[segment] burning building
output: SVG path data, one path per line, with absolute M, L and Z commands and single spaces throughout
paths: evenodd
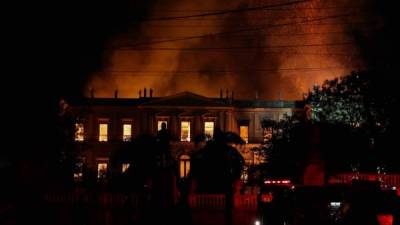
M 110 168 L 109 164 L 110 158 L 116 150 L 137 137 L 147 134 L 155 136 L 164 126 L 171 133 L 171 153 L 174 159 L 179 162 L 181 167 L 180 176 L 185 178 L 190 167 L 189 163 L 190 155 L 203 146 L 204 142 L 213 137 L 214 132 L 217 128 L 225 132 L 232 132 L 240 135 L 245 143 L 239 149 L 248 165 L 258 163 L 258 158 L 250 149 L 261 145 L 266 134 L 261 124 L 263 119 L 279 120 L 283 118 L 285 114 L 289 115 L 302 110 L 299 106 L 299 102 L 293 101 L 269 101 L 258 99 L 234 99 L 233 92 L 221 92 L 219 97 L 213 98 L 206 97 L 189 92 L 185 92 L 163 97 L 153 97 L 153 89 L 147 90 L 139 91 L 139 98 L 119 98 L 116 90 L 114 98 L 95 98 L 94 94 L 89 98 L 71 102 L 70 109 L 79 115 L 75 127 L 75 140 L 82 148 L 81 159 L 91 169 L 97 171 L 97 177 L 105 176 L 105 172 Z M 122 173 L 129 165 L 123 163 L 117 166 Z M 204 137 L 200 142 L 198 137 Z

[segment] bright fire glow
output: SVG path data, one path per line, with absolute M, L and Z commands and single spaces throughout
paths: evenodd
M 110 39 L 109 46 L 119 46 L 104 54 L 104 70 L 93 75 L 86 87 L 94 89 L 96 96 L 111 96 L 117 87 L 121 96 L 128 97 L 137 97 L 139 89 L 146 87 L 152 87 L 157 95 L 163 96 L 188 90 L 211 97 L 217 96 L 220 88 L 234 90 L 237 97 L 253 99 L 257 90 L 261 98 L 276 99 L 280 96 L 284 99 L 301 99 L 303 94 L 315 83 L 321 84 L 325 80 L 344 75 L 352 71 L 364 68 L 362 58 L 352 31 L 362 30 L 359 35 L 367 35 L 375 31 L 375 27 L 379 26 L 379 20 L 359 12 L 369 6 L 367 1 L 336 0 L 332 1 L 317 0 L 304 2 L 290 6 L 279 7 L 272 10 L 256 10 L 243 13 L 235 13 L 218 16 L 209 16 L 175 20 L 165 20 L 145 21 L 127 28 L 125 33 L 120 33 Z M 175 0 L 168 4 L 163 1 L 155 1 L 149 16 L 155 18 L 183 16 L 205 13 L 256 7 L 262 5 L 276 4 L 276 0 L 250 1 L 207 1 Z M 166 41 L 157 43 L 158 40 L 175 40 L 179 41 Z M 211 35 L 227 33 L 230 35 Z
M 244 125 L 241 125 L 239 130 L 240 134 L 240 136 L 245 142 L 246 143 L 250 142 L 249 141 L 249 127 Z

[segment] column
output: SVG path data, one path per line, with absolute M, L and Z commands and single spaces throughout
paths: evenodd
M 225 123 L 224 118 L 225 118 L 224 116 L 224 112 L 219 112 L 219 116 L 218 120 L 219 124 L 219 128 L 223 131 L 224 131 L 224 121 Z

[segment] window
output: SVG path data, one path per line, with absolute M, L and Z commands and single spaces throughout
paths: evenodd
M 187 155 L 182 155 L 180 158 L 180 178 L 187 178 L 188 175 L 190 170 L 190 157 Z
M 131 141 L 132 135 L 132 125 L 130 124 L 123 124 L 123 135 L 122 137 L 123 141 Z
M 78 162 L 78 164 L 77 162 L 74 169 L 74 173 L 73 176 L 75 181 L 78 182 L 82 181 L 83 173 L 83 164 L 82 162 Z
M 166 120 L 158 120 L 157 123 L 157 131 L 160 131 L 162 128 L 162 124 L 165 123 L 167 129 L 169 127 L 167 126 L 168 124 Z
M 99 124 L 99 141 L 102 142 L 107 142 L 108 140 L 108 124 L 106 123 L 103 123 Z
M 264 127 L 263 130 L 263 141 L 264 143 L 268 143 L 272 138 L 273 131 L 272 127 Z
M 214 128 L 214 122 L 205 122 L 204 125 L 204 134 L 206 135 L 207 139 L 210 138 L 210 139 L 213 138 Z
M 191 142 L 190 141 L 190 121 L 182 121 L 181 124 L 181 141 Z
M 249 141 L 249 137 L 248 126 L 246 125 L 241 125 L 240 128 L 240 136 L 247 144 Z
M 125 173 L 130 166 L 130 164 L 128 163 L 123 163 L 122 166 L 122 173 Z
M 84 141 L 84 124 L 82 123 L 76 123 L 75 126 L 75 141 Z
M 100 179 L 105 179 L 106 177 L 107 172 L 107 168 L 108 164 L 105 162 L 100 162 L 102 163 L 98 163 L 97 166 L 97 178 Z

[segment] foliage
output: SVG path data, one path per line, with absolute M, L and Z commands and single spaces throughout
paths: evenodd
M 310 91 L 305 100 L 311 111 L 311 120 L 317 122 L 323 122 L 335 124 L 344 124 L 356 128 L 361 128 L 371 132 L 375 131 L 384 132 L 390 121 L 390 117 L 386 117 L 385 110 L 393 101 L 390 95 L 385 96 L 380 93 L 380 88 L 374 84 L 375 79 L 371 73 L 365 72 L 352 72 L 350 75 L 330 80 L 325 81 L 322 86 L 315 85 L 312 91 Z
M 321 141 L 326 158 L 330 160 L 335 157 L 340 164 L 339 158 L 349 158 L 347 163 L 352 164 L 361 163 L 370 170 L 378 166 L 388 165 L 392 169 L 400 169 L 394 158 L 395 154 L 391 146 L 396 143 L 396 137 L 398 121 L 398 111 L 397 107 L 398 103 L 397 90 L 398 83 L 393 79 L 394 75 L 383 71 L 371 70 L 369 71 L 353 72 L 346 76 L 339 78 L 325 81 L 321 87 L 315 85 L 313 90 L 309 92 L 305 99 L 308 111 L 309 119 L 323 128 L 324 136 Z
M 252 168 L 253 174 L 259 174 L 252 179 L 261 180 L 267 177 L 289 177 L 295 179 L 300 175 L 299 173 L 304 165 L 306 152 L 304 126 L 304 118 L 299 114 L 295 114 L 291 116 L 285 115 L 284 118 L 279 121 L 268 119 L 262 120 L 262 127 L 265 129 L 271 129 L 272 135 L 271 139 L 267 140 L 261 147 L 252 149 L 266 159 L 263 163 L 255 168 Z
M 230 143 L 237 141 L 237 136 L 233 137 L 231 133 L 225 133 L 217 129 L 215 129 L 214 138 L 210 141 L 201 149 L 192 155 L 190 177 L 195 179 L 198 183 L 198 191 L 208 193 L 225 193 L 231 189 L 233 181 L 239 179 L 243 168 L 244 159 L 243 158 L 236 148 L 232 147 Z
M 58 116 L 57 131 L 57 143 L 58 145 L 57 150 L 51 159 L 50 166 L 53 173 L 55 177 L 59 177 L 59 181 L 73 183 L 73 174 L 76 168 L 77 158 L 80 152 L 80 149 L 78 145 L 74 140 L 75 136 L 75 124 L 78 120 L 78 116 L 70 110 L 69 106 L 67 102 L 61 99 L 60 104 L 60 111 Z

